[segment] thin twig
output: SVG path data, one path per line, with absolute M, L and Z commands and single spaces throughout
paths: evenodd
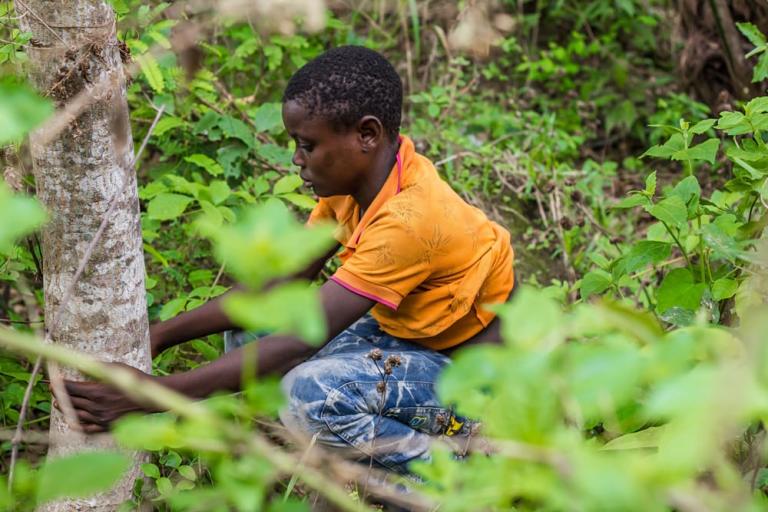
M 16 0 L 16 4 L 17 3 L 24 7 L 24 9 L 36 19 L 49 31 L 66 46 L 69 48 L 70 46 L 61 36 L 50 27 L 48 23 L 41 18 L 37 13 L 28 6 L 21 0 Z
M 19 446 L 23 437 L 23 428 L 30 399 L 37 375 L 41 369 L 42 357 L 38 356 L 32 370 L 23 398 L 15 433 L 11 441 L 12 447 L 8 478 L 8 487 L 9 491 L 12 489 L 15 465 L 18 455 Z
M 13 483 L 15 466 L 17 461 L 19 446 L 23 437 L 23 430 L 26 416 L 33 388 L 42 363 L 42 358 L 38 356 L 31 372 L 28 383 L 24 393 L 14 436 L 11 441 L 12 446 L 8 480 L 8 489 L 11 490 Z M 27 310 L 27 316 L 30 322 L 40 323 L 39 321 L 40 315 L 34 296 L 25 279 L 21 278 L 18 283 L 22 299 Z

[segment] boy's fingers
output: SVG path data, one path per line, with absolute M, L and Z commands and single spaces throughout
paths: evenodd
M 86 398 L 90 397 L 93 393 L 94 390 L 99 384 L 91 382 L 80 382 L 76 381 L 64 380 L 65 389 L 70 396 L 78 396 Z

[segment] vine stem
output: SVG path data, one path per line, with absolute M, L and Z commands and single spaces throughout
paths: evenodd
M 684 247 L 678 238 L 667 223 L 661 220 L 660 221 L 670 235 L 673 239 L 678 247 L 681 251 L 686 261 L 688 267 L 692 270 L 693 268 L 689 257 Z

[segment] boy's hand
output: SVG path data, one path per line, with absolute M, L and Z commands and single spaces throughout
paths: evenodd
M 127 397 L 119 390 L 107 384 L 92 382 L 81 382 L 65 380 L 65 386 L 78 418 L 85 432 L 92 433 L 107 431 L 111 423 L 127 413 L 148 410 Z M 151 379 L 156 378 L 130 366 L 119 363 L 111 363 L 141 374 L 142 378 Z M 58 406 L 54 400 L 54 405 Z

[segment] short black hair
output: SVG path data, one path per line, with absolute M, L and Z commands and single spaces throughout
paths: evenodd
M 347 128 L 351 127 L 366 114 L 378 117 L 391 140 L 396 140 L 400 129 L 403 94 L 403 87 L 399 76 L 388 60 L 377 52 L 361 46 L 341 46 L 325 52 L 303 66 L 290 78 L 283 96 L 283 102 L 297 101 L 306 109 L 311 116 L 320 115 L 335 125 Z

